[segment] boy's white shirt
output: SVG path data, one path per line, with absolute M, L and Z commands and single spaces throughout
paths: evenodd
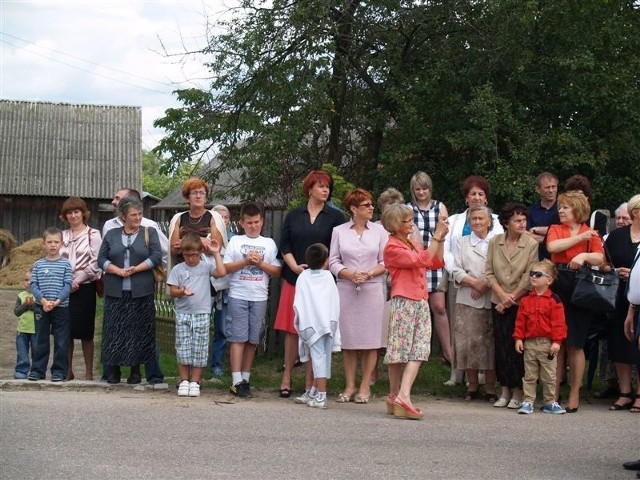
M 301 361 L 307 361 L 309 351 L 308 347 L 317 341 L 322 335 L 329 334 L 333 336 L 333 351 L 341 351 L 341 340 L 339 327 L 340 305 L 339 293 L 333 275 L 327 270 L 315 270 L 307 269 L 300 274 L 296 282 L 294 301 L 294 325 L 299 334 L 299 349 Z
M 251 301 L 266 301 L 268 297 L 268 288 L 270 276 L 257 266 L 247 265 L 235 272 L 227 275 L 229 279 L 229 296 L 237 299 Z M 261 253 L 264 262 L 281 268 L 282 262 L 277 257 L 278 249 L 272 238 L 260 236 L 253 238 L 243 234 L 234 236 L 229 240 L 224 256 L 224 263 L 231 263 L 243 259 L 248 250 L 257 250 Z

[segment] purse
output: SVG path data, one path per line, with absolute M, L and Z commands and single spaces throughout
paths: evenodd
M 609 313 L 615 311 L 619 285 L 619 277 L 612 265 L 611 271 L 607 272 L 600 270 L 594 270 L 593 268 L 583 265 L 576 271 L 575 278 L 575 283 L 570 300 L 573 305 L 596 312 L 605 313 Z M 608 257 L 611 258 L 606 248 L 606 245 L 602 242 Z
M 154 276 L 155 282 L 159 284 L 166 282 L 166 274 L 162 264 L 153 267 L 152 272 Z M 149 236 L 148 227 L 144 227 L 144 237 L 145 245 L 148 249 L 150 243 Z

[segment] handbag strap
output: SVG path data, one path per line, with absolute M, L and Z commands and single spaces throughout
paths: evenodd
M 606 245 L 606 243 L 600 234 L 598 234 L 598 237 L 602 245 L 606 255 L 606 260 L 607 258 L 612 269 L 615 269 L 615 265 L 611 262 L 611 256 L 609 251 Z M 591 242 L 589 239 L 587 242 L 587 253 L 591 253 L 590 244 L 591 246 Z

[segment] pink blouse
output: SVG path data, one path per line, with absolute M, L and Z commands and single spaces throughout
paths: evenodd
M 101 242 L 101 236 L 98 230 L 85 226 L 85 229 L 78 235 L 74 238 L 71 229 L 67 229 L 62 232 L 63 236 L 63 244 L 61 250 L 61 256 L 68 259 L 72 266 L 73 272 L 73 281 L 78 284 L 89 283 L 98 280 L 101 276 L 101 271 L 98 266 L 97 260 Z

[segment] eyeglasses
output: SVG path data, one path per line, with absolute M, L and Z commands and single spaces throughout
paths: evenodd
M 191 196 L 206 196 L 207 194 L 207 192 L 203 190 L 193 190 L 195 191 L 190 191 L 189 194 Z
M 358 206 L 360 207 L 370 208 L 374 207 L 373 203 L 363 203 Z
M 551 278 L 551 276 L 545 273 L 544 272 L 531 270 L 529 273 L 529 276 L 532 277 L 537 278 L 546 277 Z

